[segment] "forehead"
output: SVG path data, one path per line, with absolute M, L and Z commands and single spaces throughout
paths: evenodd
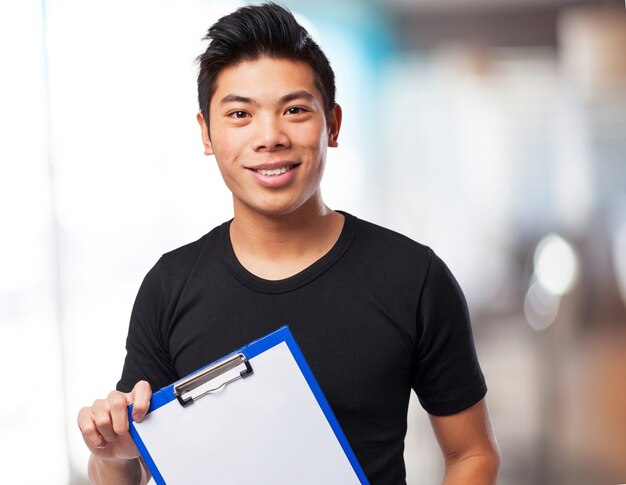
M 321 102 L 322 97 L 315 83 L 315 75 L 312 69 L 306 62 L 280 58 L 261 57 L 253 60 L 245 60 L 225 68 L 216 77 L 215 91 L 210 102 L 218 101 L 226 96 L 235 94 L 256 99 L 270 99 L 274 97 L 279 98 L 290 92 L 304 90 L 309 92 Z

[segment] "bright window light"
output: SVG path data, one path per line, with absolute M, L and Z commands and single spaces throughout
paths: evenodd
M 578 260 L 575 252 L 571 244 L 560 236 L 556 234 L 549 234 L 540 241 L 535 251 L 534 257 L 535 273 L 537 280 L 542 287 L 554 295 L 564 295 L 570 291 L 577 279 L 578 275 Z

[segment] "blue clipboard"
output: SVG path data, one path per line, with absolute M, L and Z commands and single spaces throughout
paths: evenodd
M 288 327 L 283 327 L 241 348 L 221 359 L 154 393 L 146 416 L 140 423 L 132 420 L 132 404 L 128 409 L 131 435 L 157 484 L 226 483 L 278 484 L 282 483 L 369 484 L 365 475 L 322 391 Z

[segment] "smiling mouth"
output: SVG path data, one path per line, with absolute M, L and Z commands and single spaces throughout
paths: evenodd
M 261 168 L 257 169 L 252 168 L 252 170 L 261 175 L 266 176 L 274 176 L 281 175 L 295 168 L 299 164 L 289 164 L 283 166 L 270 169 L 265 169 Z

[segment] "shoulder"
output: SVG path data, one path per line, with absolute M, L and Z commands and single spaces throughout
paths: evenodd
M 447 294 L 463 294 L 454 276 L 446 264 L 431 247 L 416 241 L 400 233 L 370 222 L 358 219 L 353 216 L 345 214 L 355 220 L 357 226 L 354 244 L 353 252 L 361 263 L 371 272 L 378 275 L 388 277 L 394 280 L 403 279 L 421 287 L 431 286 L 434 290 Z
M 428 247 L 412 239 L 405 235 L 377 224 L 348 215 L 348 217 L 354 217 L 358 222 L 358 230 L 375 241 L 383 242 L 389 245 L 389 243 L 403 247 L 409 250 L 429 251 Z
M 355 241 L 357 248 L 368 253 L 372 258 L 372 262 L 377 261 L 401 266 L 407 264 L 411 266 L 417 265 L 426 270 L 434 254 L 431 248 L 414 240 L 407 236 L 395 231 L 365 220 L 355 218 L 357 226 Z M 348 214 L 347 217 L 355 217 Z
M 177 248 L 164 253 L 150 272 L 158 274 L 161 279 L 165 279 L 171 283 L 180 282 L 184 281 L 197 265 L 200 260 L 207 254 L 210 256 L 217 252 L 220 242 L 220 235 L 226 223 L 218 226 L 195 241 L 189 243 Z

